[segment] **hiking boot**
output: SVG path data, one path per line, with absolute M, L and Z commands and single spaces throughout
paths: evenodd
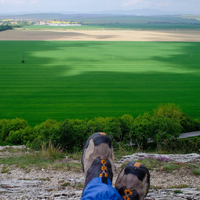
M 115 187 L 124 200 L 143 200 L 146 196 L 148 192 L 150 185 L 150 176 L 149 171 L 145 166 L 140 163 L 136 162 L 130 162 L 122 169 L 116 181 Z
M 90 181 L 97 177 L 102 177 L 102 182 L 106 184 L 108 184 L 107 179 L 108 177 L 112 183 L 114 168 L 114 156 L 113 149 L 110 137 L 109 137 L 104 133 L 98 132 L 90 136 L 85 145 L 83 152 L 81 161 L 82 163 L 83 171 L 85 175 L 85 185 L 83 191 L 87 185 Z

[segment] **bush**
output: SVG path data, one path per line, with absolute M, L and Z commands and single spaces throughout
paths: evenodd
M 75 120 L 69 119 L 68 119 L 64 121 L 64 122 L 60 127 L 59 131 L 57 132 L 60 134 L 53 134 L 51 137 L 51 139 L 54 144 L 58 144 L 62 146 L 61 147 L 65 149 L 66 148 L 68 152 L 79 151 L 81 151 L 82 150 L 89 135 L 88 134 L 87 121 L 85 120 L 73 119 Z
M 187 114 L 183 113 L 181 116 L 180 125 L 181 123 L 182 128 L 182 132 L 190 132 L 200 130 L 200 121 L 198 120 L 196 120 L 188 116 Z
M 143 114 L 145 115 L 139 115 L 134 121 L 133 130 L 133 134 L 132 139 L 136 144 L 139 149 L 142 149 L 146 147 L 147 145 L 148 138 L 151 137 L 153 131 L 153 127 L 151 121 L 151 115 L 148 113 Z
M 134 119 L 131 115 L 127 114 L 123 115 L 123 116 L 119 118 L 121 132 L 121 136 L 120 141 L 123 141 L 124 143 L 128 143 L 132 142 L 133 133 L 134 123 Z
M 96 132 L 104 132 L 112 138 L 114 147 L 117 147 L 119 142 L 122 140 L 122 135 L 120 126 L 120 122 L 118 118 L 114 117 L 107 117 L 105 118 L 101 117 L 97 117 L 99 118 L 95 118 L 89 121 L 88 120 L 87 126 L 88 124 L 89 135 Z
M 181 111 L 180 107 L 174 104 L 161 104 L 161 105 L 157 107 L 157 108 L 153 110 L 153 118 L 162 118 L 166 117 L 172 119 L 176 121 L 180 121 L 182 115 L 182 111 Z
M 191 140 L 177 141 L 176 139 L 181 132 L 196 131 L 200 130 L 200 120 L 194 120 L 181 111 L 179 107 L 174 104 L 162 104 L 152 112 L 154 114 L 145 113 L 139 116 L 134 119 L 131 115 L 126 114 L 118 118 L 116 117 L 97 117 L 90 120 L 68 119 L 63 122 L 58 122 L 55 120 L 49 119 L 33 128 L 28 125 L 27 121 L 18 118 L 10 120 L 6 119 L 0 120 L 0 141 L 15 144 L 25 144 L 35 149 L 41 149 L 42 142 L 49 143 L 50 140 L 54 146 L 60 145 L 63 148 L 70 152 L 77 151 L 82 151 L 83 148 L 86 141 L 90 135 L 96 132 L 104 132 L 111 137 L 114 147 L 119 149 L 119 147 L 130 148 L 126 146 L 131 142 L 136 143 L 137 149 L 144 149 L 149 148 L 148 138 L 153 138 L 155 143 L 154 145 L 166 151 L 179 150 L 184 152 L 199 151 L 199 139 Z
M 33 128 L 28 126 L 29 127 L 27 127 L 24 129 L 22 130 L 21 128 L 21 143 L 24 144 L 30 143 L 35 139 L 36 135 L 36 133 Z
M 157 144 L 160 143 L 161 143 L 166 140 L 168 140 L 174 138 L 178 138 L 181 132 L 181 126 L 177 121 L 167 117 L 165 117 L 161 118 L 153 119 L 152 122 L 153 131 L 151 136 Z
M 8 142 L 12 144 L 17 145 L 19 144 L 20 146 L 22 144 L 21 139 L 21 130 L 13 131 L 14 130 L 10 131 L 10 132 L 7 138 L 6 137 L 6 142 Z
M 178 140 L 173 138 L 169 140 L 164 141 L 162 144 L 162 148 L 161 148 L 163 151 L 172 152 L 190 153 L 195 152 L 199 152 L 200 150 L 200 138 L 196 137 L 197 138 L 190 138 L 182 139 Z
M 58 144 L 58 140 L 57 142 L 56 138 L 59 137 L 59 132 L 61 125 L 62 127 L 63 122 L 58 122 L 55 120 L 49 119 L 39 125 L 36 125 L 33 130 L 34 136 L 31 144 L 30 143 L 30 147 L 31 147 L 37 150 L 41 149 L 42 142 L 49 143 L 50 139 L 56 146 Z
M 17 119 L 7 120 L 0 120 L 1 121 L 0 124 L 0 129 L 1 131 L 0 136 L 2 141 L 6 141 L 6 139 L 9 135 L 9 134 L 12 130 L 12 133 L 11 133 L 14 138 L 14 134 L 15 135 L 20 133 L 15 133 L 13 132 L 17 131 L 21 129 L 25 129 L 28 125 L 29 126 L 27 121 L 23 119 L 15 118 Z

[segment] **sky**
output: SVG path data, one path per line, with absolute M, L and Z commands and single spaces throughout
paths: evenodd
M 22 13 L 45 12 L 52 12 L 87 13 L 93 13 L 102 11 L 119 10 L 124 10 L 124 11 L 128 10 L 149 9 L 156 9 L 176 14 L 200 14 L 200 0 L 0 0 L 0 14 L 9 13 Z

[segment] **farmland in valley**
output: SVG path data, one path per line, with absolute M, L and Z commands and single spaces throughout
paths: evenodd
M 67 118 L 92 118 L 98 116 L 120 116 L 127 113 L 136 116 L 145 112 L 151 112 L 153 108 L 162 103 L 174 103 L 178 105 L 190 116 L 196 118 L 200 118 L 200 43 L 196 42 L 163 42 L 105 41 L 38 41 L 0 41 L 0 119 L 20 117 L 27 120 L 30 124 L 35 125 L 49 118 L 59 120 L 63 120 Z M 21 63 L 24 54 L 25 60 L 25 64 Z
M 144 30 L 160 30 L 179 29 L 184 29 L 191 30 L 200 29 L 200 23 L 198 24 L 184 24 L 162 23 L 128 23 L 124 24 L 116 23 L 107 23 L 103 24 L 99 23 L 88 23 L 87 25 L 77 26 L 51 26 L 39 25 L 35 25 L 24 27 L 22 27 L 26 29 L 37 30 L 45 30 L 43 29 L 57 30 L 55 29 L 64 30 L 70 29 L 77 30 L 89 30 L 108 29 L 118 29 L 122 30 L 127 29 L 133 29 L 139 30 L 137 29 Z
M 200 22 L 198 16 L 161 16 L 105 16 L 100 16 L 96 15 L 88 17 L 87 15 L 78 15 L 74 16 L 66 15 L 56 15 L 57 19 L 61 19 L 62 22 L 67 21 L 70 23 L 70 21 L 77 22 L 83 24 L 82 26 L 55 26 L 39 25 L 35 25 L 24 27 L 22 28 L 33 30 L 42 30 L 46 29 L 55 30 L 66 30 L 70 29 L 77 30 L 86 30 L 113 29 L 126 30 L 124 29 L 135 30 L 168 30 L 175 29 L 186 30 L 184 29 L 191 30 L 195 30 L 200 29 Z M 42 15 L 41 18 L 45 19 L 45 14 L 42 18 Z M 37 15 L 38 18 L 41 15 Z M 34 17 L 33 15 L 28 17 Z

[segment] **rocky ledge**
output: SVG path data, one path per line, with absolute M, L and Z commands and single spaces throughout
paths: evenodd
M 46 169 L 40 169 L 30 168 L 29 170 L 17 168 L 16 166 L 11 166 L 9 172 L 0 174 L 0 200 L 12 200 L 17 199 L 22 200 L 50 199 L 81 199 L 82 190 L 84 183 L 84 174 L 80 171 L 69 171 Z M 175 170 L 170 173 L 160 170 L 150 169 L 152 190 L 151 188 L 145 200 L 177 200 L 182 199 L 193 200 L 200 200 L 200 180 L 199 176 L 191 175 L 184 167 L 183 170 Z M 123 164 L 127 162 L 133 161 L 147 157 L 146 158 L 168 159 L 173 162 L 192 164 L 198 163 L 200 160 L 200 154 L 189 154 L 185 155 L 177 154 L 162 155 L 158 154 L 152 154 L 136 153 L 136 154 L 125 156 L 115 164 L 116 171 L 113 182 L 114 183 Z M 2 163 L 0 166 L 0 172 L 6 166 Z M 1 156 L 6 156 L 5 148 Z M 180 188 L 182 184 L 184 187 L 189 186 L 186 188 Z
M 166 161 L 172 161 L 182 163 L 187 163 L 200 162 L 200 155 L 196 153 L 188 154 L 157 154 L 139 153 L 134 153 L 136 154 L 124 156 L 118 163 L 125 163 L 145 158 L 154 158 L 162 160 L 166 159 Z
M 0 182 L 0 199 L 2 200 L 19 199 L 23 200 L 26 199 L 32 200 L 39 199 L 43 200 L 47 199 L 51 200 L 56 199 L 79 199 L 81 198 L 82 190 L 77 190 L 69 187 L 67 188 L 58 185 L 56 186 L 51 186 L 53 185 L 48 186 L 43 180 L 4 180 Z M 144 199 L 149 200 L 179 200 L 183 199 L 192 200 L 200 200 L 200 190 L 196 188 L 186 188 L 182 189 L 150 189 L 148 194 L 146 198 Z M 67 182 L 71 180 L 71 182 L 76 183 L 82 182 L 82 180 L 78 179 L 74 178 L 76 179 L 71 178 L 70 180 L 65 178 Z

